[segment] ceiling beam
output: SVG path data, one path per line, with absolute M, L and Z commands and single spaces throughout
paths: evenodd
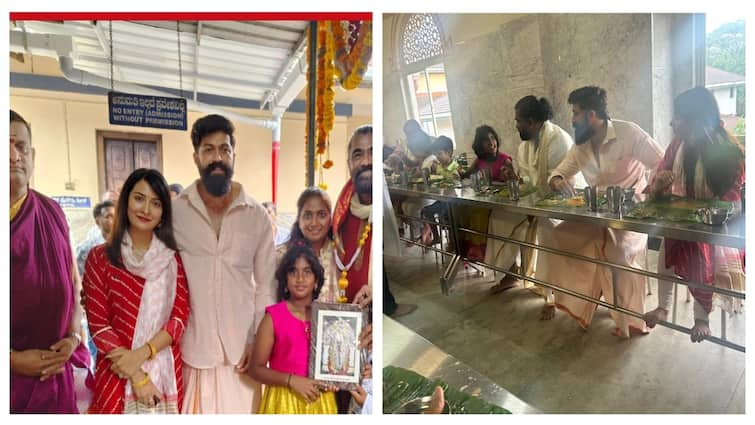
M 241 79 L 219 75 L 206 75 L 184 69 L 183 76 L 189 78 L 199 78 L 208 81 L 213 81 L 220 83 L 234 84 L 262 90 L 268 90 L 272 88 L 269 82 L 260 80 Z M 115 63 L 126 73 L 129 69 L 134 70 L 159 74 L 164 74 L 177 77 L 176 68 L 122 61 L 119 61 Z M 109 62 L 106 58 L 84 55 L 79 54 L 78 61 L 107 66 Z
M 103 51 L 105 58 L 109 61 L 115 61 L 111 58 L 110 45 L 113 41 L 106 36 L 102 27 L 99 23 L 103 21 L 92 21 L 92 28 Z M 113 79 L 123 81 L 123 74 L 119 67 L 114 64 L 113 67 L 114 72 L 112 77 Z
M 307 84 L 306 60 L 305 55 L 307 48 L 307 36 L 305 31 L 296 44 L 294 49 L 291 55 L 279 72 L 276 78 L 276 87 L 269 91 L 261 105 L 261 108 L 268 106 L 272 111 L 281 110 L 285 111 Z

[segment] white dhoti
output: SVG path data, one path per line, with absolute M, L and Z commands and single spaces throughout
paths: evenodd
M 539 245 L 553 246 L 550 235 L 554 228 L 561 221 L 540 217 L 528 218 L 528 216 L 498 210 L 494 210 L 491 215 L 488 233 L 507 237 L 513 239 Z M 536 270 L 547 270 L 548 257 L 538 250 L 522 246 L 514 243 L 488 238 L 486 248 L 486 263 L 508 271 L 515 263 L 519 268 L 519 273 L 541 279 Z M 548 302 L 553 302 L 553 295 L 550 289 L 525 281 L 524 286 L 542 297 Z
M 492 235 L 496 235 L 522 241 L 526 241 L 527 232 L 530 224 L 526 215 L 512 213 L 501 210 L 493 210 L 491 213 L 488 226 L 488 233 Z M 487 238 L 485 253 L 485 263 L 500 268 L 498 269 L 507 270 L 515 264 L 522 265 L 519 256 L 521 246 L 515 243 L 507 242 L 492 238 Z
M 223 365 L 208 369 L 196 369 L 185 363 L 183 364 L 184 398 L 181 414 L 244 414 L 257 413 L 262 393 L 261 385 L 244 373 L 239 373 L 235 370 L 235 366 L 226 361 Z
M 588 262 L 540 251 L 537 275 L 542 280 L 575 292 L 597 299 L 603 296 L 606 302 L 614 303 L 614 284 L 616 289 L 616 305 L 644 315 L 644 294 L 646 278 L 640 275 L 613 269 Z M 597 227 L 593 225 L 563 220 L 540 240 L 543 245 L 591 258 L 600 259 L 622 265 L 638 268 L 644 268 L 646 255 L 647 235 L 639 233 Z M 554 295 L 556 306 L 571 316 L 585 329 L 590 325 L 597 304 L 557 291 Z M 618 336 L 630 337 L 630 327 L 641 332 L 646 332 L 645 322 L 641 319 L 611 310 L 610 314 L 616 324 Z

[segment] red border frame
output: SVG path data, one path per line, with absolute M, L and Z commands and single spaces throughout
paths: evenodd
M 37 20 L 41 21 L 62 20 L 185 20 L 202 20 L 206 21 L 217 20 L 304 20 L 312 21 L 331 20 L 372 20 L 372 12 L 10 12 L 10 20 Z

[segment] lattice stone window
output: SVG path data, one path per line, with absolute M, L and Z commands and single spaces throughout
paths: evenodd
M 408 20 L 404 28 L 402 36 L 402 51 L 404 64 L 408 65 L 423 60 L 439 56 L 443 54 L 441 39 L 439 30 L 433 18 L 430 14 L 414 14 Z

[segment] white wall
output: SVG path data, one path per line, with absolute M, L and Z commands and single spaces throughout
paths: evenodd
M 711 90 L 715 97 L 720 111 L 721 115 L 736 115 L 736 89 L 734 89 L 734 96 L 730 98 L 730 87 L 724 87 Z
M 109 125 L 108 119 L 107 97 L 40 90 L 10 88 L 10 107 L 22 115 L 31 125 L 36 156 L 32 187 L 48 196 L 85 196 L 91 198 L 92 206 L 98 202 L 100 193 L 96 144 L 96 130 L 162 134 L 163 173 L 170 184 L 177 181 L 186 187 L 198 178 L 198 172 L 192 158 L 193 149 L 190 138 L 190 129 L 193 122 L 205 114 L 190 112 L 188 118 L 188 131 L 179 131 Z M 246 192 L 260 202 L 271 200 L 271 130 L 235 122 L 237 143 L 234 179 L 243 184 Z M 305 186 L 305 116 L 299 113 L 285 113 L 282 122 L 278 185 L 278 210 L 282 213 L 294 213 L 296 200 Z M 331 137 L 331 158 L 335 165 L 324 173 L 329 195 L 335 200 L 349 176 L 346 160 L 346 148 L 349 136 L 358 125 L 371 123 L 371 116 L 336 117 Z M 93 224 L 90 208 L 82 211 L 66 211 L 72 230 L 74 242 L 80 241 L 88 226 Z M 234 112 L 269 119 L 269 113 L 235 108 Z M 67 190 L 65 186 L 69 173 L 75 185 L 75 190 Z M 64 116 L 64 104 L 67 109 L 67 120 Z M 66 133 L 71 139 L 68 148 Z M 70 170 L 67 158 L 70 150 Z

